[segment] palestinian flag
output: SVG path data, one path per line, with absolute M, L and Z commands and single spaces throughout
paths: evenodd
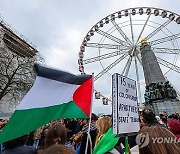
M 90 115 L 91 106 L 92 98 L 92 92 L 93 80 L 91 75 L 81 75 L 77 76 L 69 73 L 48 68 L 43 67 L 39 65 L 36 65 L 35 68 L 37 75 L 34 85 L 26 95 L 11 117 L 7 124 L 0 133 L 0 143 L 22 136 L 48 123 L 52 120 L 56 120 L 62 118 L 88 118 Z

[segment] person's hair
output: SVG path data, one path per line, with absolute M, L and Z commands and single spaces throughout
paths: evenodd
M 55 145 L 57 144 L 53 145 L 46 149 L 42 151 L 42 154 L 75 154 L 75 151 L 72 149 L 66 146 L 61 144 L 57 145 Z
M 80 131 L 74 136 L 73 140 L 76 144 L 81 142 L 82 141 L 83 133 L 84 132 Z
M 51 126 L 50 127 L 47 132 L 47 133 L 45 137 L 45 148 L 47 148 L 52 145 L 55 144 L 65 144 L 65 143 L 67 140 L 67 132 L 65 127 L 59 123 L 57 123 Z
M 93 113 L 92 112 L 91 116 L 91 121 L 97 121 L 99 117 L 95 114 Z M 90 118 L 85 118 L 88 122 L 90 119 Z M 83 120 L 84 120 L 84 119 L 83 118 Z
M 179 119 L 178 116 L 179 115 L 173 114 L 173 119 L 179 120 L 177 119 Z
M 147 126 L 147 124 L 145 120 L 141 114 L 140 116 L 140 128 L 145 127 L 143 126 Z
M 163 117 L 161 120 L 163 121 L 161 122 L 167 123 L 167 118 Z
M 167 117 L 170 119 L 174 119 L 178 120 L 179 119 L 178 114 L 173 114 Z
M 171 116 L 168 116 L 168 119 L 173 119 L 173 115 L 169 115 Z
M 147 108 L 143 110 L 141 114 L 141 115 L 144 119 L 146 123 L 150 126 L 152 125 L 159 124 L 156 118 L 156 115 L 151 111 L 153 110 Z
M 162 114 L 159 115 L 160 117 L 161 118 L 165 116 Z
M 167 129 L 163 127 L 158 126 L 154 126 L 150 127 L 145 126 L 138 132 L 139 136 L 142 132 L 142 134 L 148 134 L 149 140 L 149 141 L 148 145 L 141 148 L 140 146 L 139 150 L 140 154 L 180 154 L 180 146 L 174 140 L 176 140 L 177 139 L 175 135 Z M 158 138 L 163 139 L 163 142 L 161 143 L 155 142 L 155 138 L 157 138 L 156 142 L 157 140 L 158 142 Z M 172 140 L 174 141 L 170 142 L 166 142 L 164 141 L 169 139 L 170 140 L 174 139 Z
M 91 120 L 95 120 L 94 121 L 98 120 L 99 117 L 95 114 L 93 112 L 92 115 Z
M 96 145 L 101 138 L 103 134 L 104 135 L 112 125 L 112 121 L 110 117 L 108 116 L 105 116 L 101 117 L 97 120 L 96 125 L 97 125 L 98 133 L 96 137 L 96 141 L 95 143 Z

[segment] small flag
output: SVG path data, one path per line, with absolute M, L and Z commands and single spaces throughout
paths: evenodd
M 62 118 L 86 118 L 90 116 L 90 111 L 92 99 L 92 92 L 93 80 L 91 75 L 81 75 L 77 76 L 69 73 L 40 66 L 41 65 L 35 65 L 35 68 L 37 75 L 34 85 L 26 95 L 15 111 L 11 117 L 9 121 L 0 133 L 0 143 L 5 142 L 24 135 L 31 132 L 53 120 L 56 120 Z

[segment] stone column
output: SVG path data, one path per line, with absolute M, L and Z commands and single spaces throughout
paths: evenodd
M 163 74 L 157 61 L 156 57 L 154 53 L 151 49 L 151 46 L 147 44 L 149 43 L 146 43 L 142 44 L 140 48 L 142 60 L 142 64 L 144 72 L 144 74 L 146 85 L 149 85 L 151 83 L 157 83 L 164 82 L 166 81 Z

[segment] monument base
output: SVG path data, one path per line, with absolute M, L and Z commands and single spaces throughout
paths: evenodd
M 177 99 L 167 99 L 163 100 L 158 100 L 150 102 L 145 102 L 145 107 L 147 107 L 153 110 L 156 115 L 158 115 L 162 113 L 163 111 L 167 112 L 168 115 L 170 115 L 174 113 L 175 112 L 179 113 L 180 111 L 180 101 Z

